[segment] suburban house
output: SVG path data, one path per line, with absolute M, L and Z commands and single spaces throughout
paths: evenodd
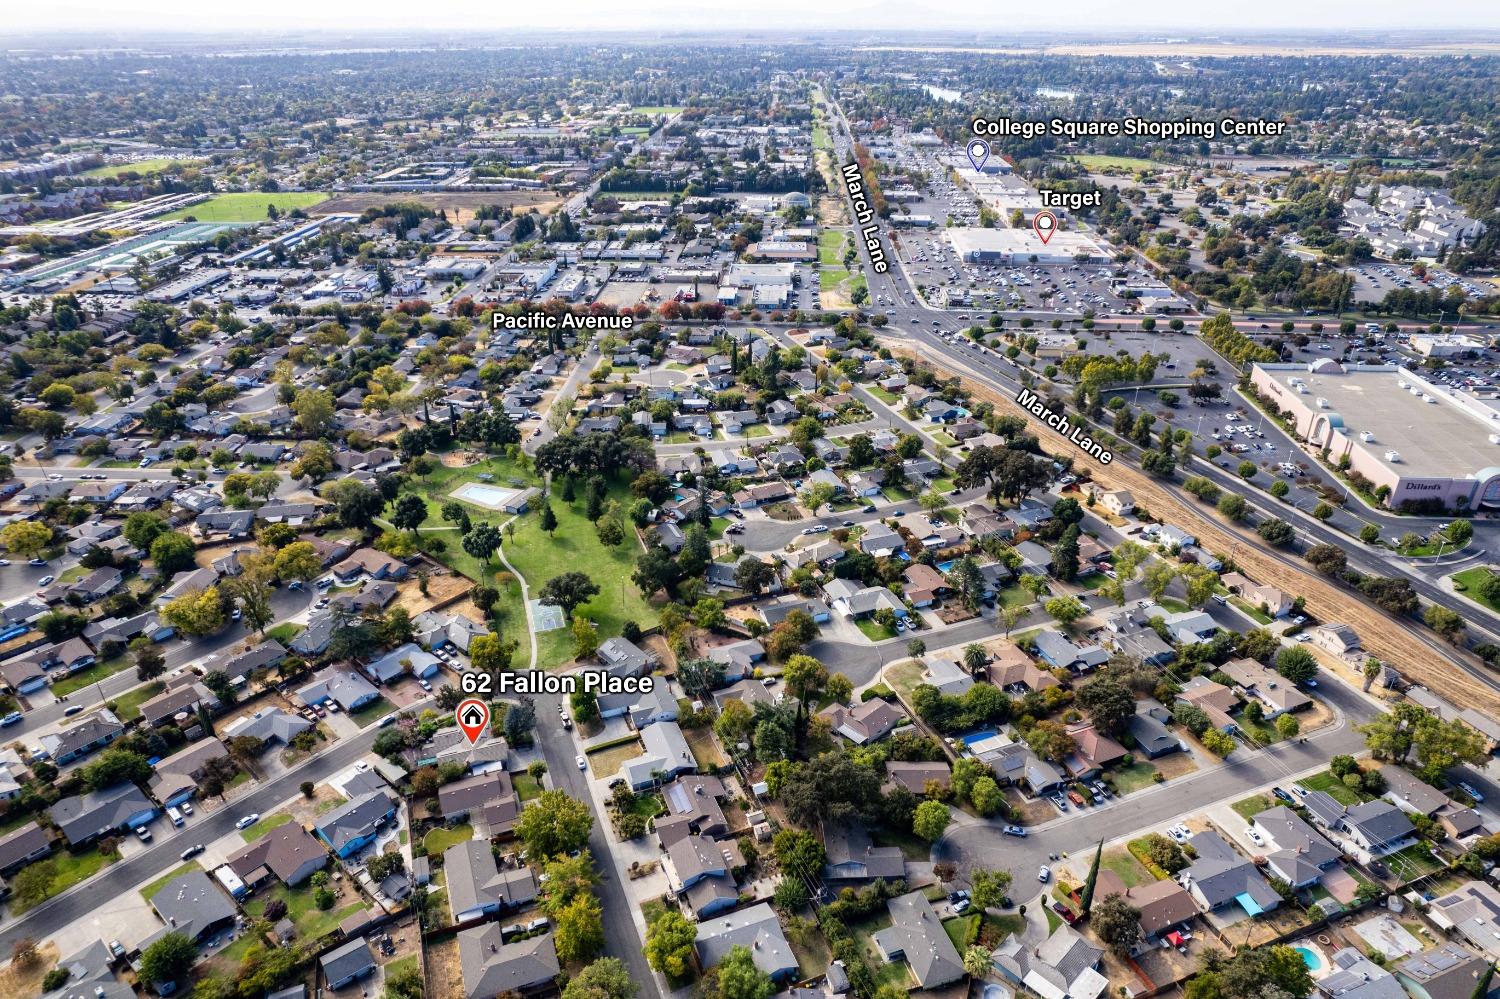
M 253 715 L 245 716 L 223 727 L 221 731 L 225 739 L 243 736 L 255 737 L 265 743 L 289 744 L 297 735 L 314 727 L 313 722 L 278 708 L 258 709 Z
M 332 572 L 343 583 L 350 583 L 362 576 L 377 580 L 392 579 L 405 579 L 408 573 L 408 566 L 401 560 L 371 548 L 361 548 L 342 561 L 333 566 Z
M 893 925 L 873 933 L 872 939 L 887 962 L 905 960 L 919 989 L 936 988 L 956 981 L 965 976 L 963 961 L 925 894 L 919 890 L 886 900 Z
M 673 888 L 685 901 L 695 917 L 701 920 L 738 905 L 739 894 L 734 873 L 745 867 L 746 862 L 736 842 L 729 839 L 718 840 L 702 835 L 689 835 L 677 839 L 665 849 L 665 864 Z
M 449 823 L 462 821 L 475 811 L 502 799 L 516 797 L 510 774 L 502 768 L 464 777 L 440 787 L 438 797 L 442 818 Z
M 717 838 L 728 832 L 728 821 L 718 799 L 727 793 L 719 777 L 695 774 L 682 776 L 661 788 L 668 812 L 655 820 L 654 829 L 661 847 L 665 848 L 682 837 L 697 834 Z
M 873 586 L 864 587 L 846 579 L 836 578 L 825 583 L 824 590 L 833 609 L 844 617 L 859 619 L 873 616 L 878 610 L 889 609 L 898 619 L 908 615 L 907 607 L 888 588 Z
M 321 956 L 319 961 L 330 990 L 337 990 L 373 973 L 376 969 L 376 963 L 363 936 L 360 936 Z
M 296 691 L 298 699 L 310 707 L 332 701 L 345 711 L 353 711 L 376 700 L 379 696 L 378 690 L 359 674 L 352 671 L 330 667 L 314 675 L 313 682 Z
M 1442 943 L 1434 949 L 1409 957 L 1395 968 L 1395 977 L 1413 999 L 1472 999 L 1482 979 L 1489 973 L 1491 961 L 1468 950 L 1456 943 L 1450 941 Z M 1493 996 L 1493 988 L 1488 994 Z
M 1197 676 L 1183 686 L 1177 697 L 1201 709 L 1208 717 L 1213 727 L 1225 732 L 1235 731 L 1239 724 L 1228 714 L 1238 706 L 1238 698 L 1229 688 L 1206 677 Z
M 438 673 L 442 663 L 436 656 L 413 643 L 405 643 L 367 664 L 365 670 L 367 675 L 382 684 L 388 684 L 409 673 L 418 678 L 429 678 Z
M 862 881 L 876 879 L 898 879 L 906 877 L 906 863 L 899 847 L 875 847 L 864 825 L 856 820 L 844 822 L 827 822 L 823 826 L 827 862 L 820 874 L 827 881 Z
M 102 835 L 149 822 L 157 815 L 158 809 L 135 784 L 126 782 L 101 790 L 61 799 L 48 809 L 48 814 L 72 846 L 78 847 Z
M 893 760 L 886 763 L 887 788 L 899 785 L 919 797 L 925 794 L 929 783 L 934 783 L 945 791 L 951 786 L 951 770 L 947 761 L 899 761 Z
M 836 703 L 829 705 L 819 712 L 819 716 L 828 719 L 832 730 L 850 741 L 860 745 L 878 741 L 909 720 L 901 709 L 880 698 L 873 698 L 851 707 Z
M 1197 833 L 1189 841 L 1197 851 L 1197 861 L 1183 872 L 1180 881 L 1204 910 L 1215 911 L 1237 903 L 1248 916 L 1258 916 L 1279 906 L 1283 900 L 1250 860 L 1237 852 L 1214 831 Z
M 524 993 L 552 984 L 561 971 L 552 934 L 546 933 L 512 943 L 504 943 L 499 923 L 489 922 L 458 933 L 459 962 L 464 984 L 465 999 L 492 999 L 497 996 Z
M 480 916 L 518 908 L 534 901 L 537 895 L 537 885 L 530 868 L 524 865 L 500 870 L 487 840 L 471 840 L 450 846 L 443 854 L 444 868 L 452 920 L 458 923 Z
M 699 922 L 696 945 L 701 967 L 714 967 L 736 946 L 743 946 L 750 950 L 754 965 L 776 981 L 794 978 L 798 972 L 797 959 L 784 935 L 777 915 L 768 903 L 761 903 Z
M 1267 847 L 1266 860 L 1269 871 L 1295 888 L 1306 888 L 1318 882 L 1328 870 L 1338 864 L 1341 856 L 1339 851 L 1291 809 L 1285 806 L 1278 806 L 1258 813 L 1254 818 L 1252 827 L 1265 839 Z
M 289 886 L 295 886 L 310 878 L 313 873 L 326 867 L 329 858 L 324 846 L 298 822 L 290 822 L 273 828 L 227 857 L 225 863 L 248 888 L 254 888 L 272 876 Z
M 1108 868 L 1101 868 L 1097 877 L 1094 895 L 1097 900 L 1117 894 L 1132 908 L 1139 912 L 1144 946 L 1176 928 L 1192 922 L 1198 914 L 1198 908 L 1192 896 L 1176 882 L 1170 879 L 1147 882 L 1128 888 L 1118 874 Z
M 640 790 L 681 773 L 697 771 L 697 763 L 679 726 L 675 722 L 665 721 L 650 725 L 641 731 L 642 755 L 624 762 L 619 772 L 632 789 Z
M 1482 820 L 1474 809 L 1460 804 L 1400 766 L 1386 764 L 1379 769 L 1386 782 L 1385 798 L 1405 812 L 1424 815 L 1440 823 L 1450 836 L 1456 840 L 1483 830 Z
M 0 837 L 0 876 L 9 876 L 30 862 L 48 856 L 52 850 L 51 838 L 47 828 L 33 824 L 22 827 Z
M 1274 586 L 1257 584 L 1237 572 L 1230 572 L 1221 575 L 1221 582 L 1230 592 L 1236 594 L 1252 607 L 1274 618 L 1284 617 L 1291 613 L 1295 601 L 1292 596 Z
M 107 708 L 102 708 L 77 724 L 56 733 L 41 736 L 38 741 L 58 766 L 62 766 L 84 757 L 109 745 L 125 733 L 124 727 L 117 717 Z
M 341 858 L 346 858 L 358 852 L 375 841 L 381 828 L 396 817 L 396 801 L 387 793 L 382 790 L 356 798 L 318 818 L 315 828 L 316 834 Z
M 1457 937 L 1492 961 L 1500 960 L 1500 892 L 1486 881 L 1470 880 L 1456 889 L 1429 902 L 1428 918 L 1450 938 Z
M 218 738 L 208 737 L 191 744 L 185 749 L 159 761 L 149 783 L 152 794 L 166 807 L 179 805 L 195 796 L 210 761 L 228 756 L 228 750 Z
M 1311 698 L 1296 689 L 1295 684 L 1255 660 L 1242 658 L 1227 662 L 1220 668 L 1248 698 L 1258 701 L 1262 705 L 1266 718 L 1274 718 L 1282 714 L 1303 710 L 1312 704 Z
M 1097 970 L 1104 952 L 1086 941 L 1083 937 L 1066 925 L 1059 925 L 1045 941 L 1033 948 L 1025 944 L 1020 935 L 1010 935 L 991 955 L 991 965 L 1004 980 L 1023 986 L 1033 993 L 1046 999 L 1097 999 L 1107 991 L 1110 981 Z

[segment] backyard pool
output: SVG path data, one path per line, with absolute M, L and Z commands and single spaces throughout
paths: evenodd
M 1294 948 L 1301 958 L 1311 974 L 1318 976 L 1325 968 L 1324 960 L 1320 950 L 1308 945 L 1299 945 Z

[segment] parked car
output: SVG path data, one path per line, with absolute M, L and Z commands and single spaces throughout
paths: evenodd
M 152 842 L 152 835 L 149 829 L 144 826 L 139 826 L 134 829 L 135 835 L 143 842 Z
M 1459 781 L 1457 786 L 1476 803 L 1483 803 L 1484 797 L 1477 789 L 1467 782 Z
M 586 771 L 587 767 L 587 762 L 585 756 L 579 754 L 576 758 L 576 762 L 577 766 L 580 771 Z
M 65 709 L 64 714 L 65 717 L 70 717 L 81 713 L 84 709 L 84 705 L 72 705 Z
M 248 828 L 258 822 L 260 818 L 259 813 L 251 813 L 243 817 L 238 820 L 235 825 L 236 829 L 243 830 Z
M 1073 913 L 1073 911 L 1060 901 L 1054 901 L 1051 906 L 1052 910 L 1060 916 L 1067 924 L 1072 925 L 1076 922 L 1078 917 Z
M 1027 837 L 1028 833 L 1023 827 L 1015 825 L 1007 825 L 1002 830 L 1005 835 L 1021 838 Z
M 42 576 L 38 583 L 39 585 L 44 587 L 49 585 L 54 582 L 55 576 L 51 574 Z
M 48 561 L 39 557 L 34 557 L 28 561 L 28 565 L 35 567 L 40 567 L 48 565 Z
M 1044 865 L 1039 868 L 1037 878 L 1040 883 L 1046 883 L 1050 881 L 1051 875 L 1050 868 Z
M 181 860 L 186 861 L 199 854 L 205 852 L 205 845 L 200 843 L 186 849 L 180 855 Z
M 1085 804 L 1085 799 L 1077 792 L 1071 790 L 1067 792 L 1067 798 L 1076 806 L 1082 808 Z

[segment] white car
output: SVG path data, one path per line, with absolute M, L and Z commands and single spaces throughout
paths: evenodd
M 587 768 L 587 762 L 585 756 L 579 754 L 576 758 L 577 767 L 581 771 L 585 771 Z
M 1263 846 L 1265 841 L 1255 829 L 1247 827 L 1245 835 L 1251 842 L 1257 846 Z
M 252 813 L 239 819 L 235 825 L 237 830 L 244 830 L 258 822 L 260 817 L 258 813 Z
M 1050 868 L 1046 866 L 1041 866 L 1038 872 L 1037 878 L 1040 883 L 1046 883 L 1050 880 L 1051 874 Z

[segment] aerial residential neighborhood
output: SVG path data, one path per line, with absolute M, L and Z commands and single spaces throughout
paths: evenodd
M 685 27 L 645 2 L 641 32 L 533 29 L 503 10 L 439 35 L 447 0 L 399 38 L 357 11 L 319 37 L 313 8 L 234 37 L 163 23 L 127 2 L 94 29 L 47 10 L 21 12 L 0 120 L 0 999 L 421 999 L 884 999 L 924 992 L 946 999 L 1488 999 L 1500 950 L 1500 467 L 1494 25 L 1450 11 L 1398 42 L 1377 4 L 1368 29 L 1250 25 L 1229 35 L 1080 26 L 1033 35 L 978 10 L 831 29 L 775 0 L 754 32 Z

